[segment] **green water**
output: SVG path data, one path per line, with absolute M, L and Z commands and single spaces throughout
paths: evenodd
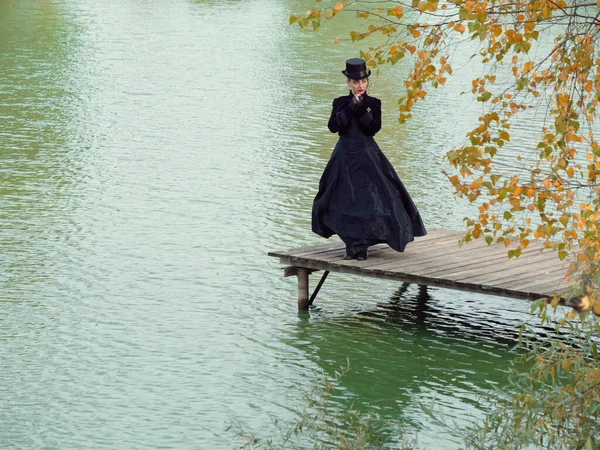
M 332 99 L 346 92 L 340 71 L 346 58 L 358 55 L 352 43 L 330 44 L 345 24 L 336 22 L 314 35 L 286 25 L 289 13 L 307 9 L 306 1 L 294 0 L 50 1 L 0 0 L 0 443 L 1 448 L 230 449 L 240 445 L 226 425 L 235 418 L 263 437 L 276 434 L 272 419 L 291 420 L 321 372 L 331 375 L 349 360 L 351 368 L 335 395 L 339 406 L 353 406 L 414 427 L 423 448 L 456 448 L 456 444 L 416 404 L 436 401 L 448 419 L 462 423 L 481 416 L 488 386 L 502 384 L 518 322 L 526 317 L 526 302 L 431 288 L 427 302 L 414 285 L 403 291 L 398 283 L 331 274 L 310 314 L 297 314 L 294 278 L 283 279 L 278 261 L 266 256 L 267 251 L 323 242 L 310 232 L 310 209 L 320 175 L 336 139 L 325 129 Z M 413 124 L 398 126 L 394 107 L 406 67 L 399 65 L 373 77 L 372 93 L 384 101 L 384 125 L 377 141 L 397 169 L 430 228 L 460 228 L 469 206 L 455 201 L 443 174 L 441 157 L 451 145 L 460 143 L 479 111 L 467 101 L 440 92 L 416 112 Z M 467 82 L 458 68 L 454 86 Z

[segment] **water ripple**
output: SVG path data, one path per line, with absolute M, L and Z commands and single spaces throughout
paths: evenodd
M 323 30 L 325 41 L 287 24 L 287 14 L 302 7 L 300 0 L 243 2 L 175 1 L 166 6 L 157 1 L 100 2 L 63 0 L 19 7 L 0 5 L 0 41 L 4 44 L 0 68 L 0 119 L 9 127 L 0 131 L 0 220 L 0 290 L 0 362 L 3 374 L 0 440 L 18 448 L 233 448 L 233 434 L 225 430 L 227 422 L 238 417 L 251 430 L 276 436 L 271 417 L 290 421 L 321 373 L 331 375 L 349 360 L 352 369 L 342 380 L 334 399 L 341 407 L 358 406 L 420 429 L 420 443 L 436 442 L 440 431 L 415 405 L 436 399 L 453 419 L 482 415 L 481 397 L 489 384 L 503 385 L 518 322 L 524 319 L 527 303 L 430 288 L 426 299 L 416 286 L 332 273 L 309 315 L 296 313 L 294 278 L 282 278 L 281 265 L 266 252 L 324 241 L 310 232 L 310 209 L 319 178 L 337 138 L 325 128 L 333 98 L 346 92 L 338 66 L 357 48 L 329 45 L 340 28 Z M 438 107 L 421 111 L 438 126 L 397 127 L 395 113 L 398 68 L 374 79 L 373 92 L 384 100 L 384 127 L 377 140 L 399 172 L 431 226 L 459 226 L 468 206 L 456 203 L 439 169 L 445 143 L 461 141 L 466 127 L 454 127 L 452 101 L 438 96 Z M 465 121 L 475 112 L 461 108 Z

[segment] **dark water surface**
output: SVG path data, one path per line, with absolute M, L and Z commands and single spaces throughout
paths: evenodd
M 278 261 L 266 256 L 267 251 L 323 242 L 310 232 L 310 209 L 320 175 L 336 140 L 325 127 L 333 98 L 346 92 L 340 71 L 346 58 L 358 55 L 358 48 L 349 43 L 330 45 L 345 24 L 340 21 L 313 35 L 287 25 L 288 14 L 311 7 L 301 0 L 43 1 L 0 1 L 0 418 L 0 448 L 152 448 L 229 449 L 237 446 L 226 424 L 236 418 L 262 437 L 276 434 L 272 419 L 292 420 L 291 408 L 302 408 L 305 394 L 322 371 L 331 375 L 349 359 L 351 370 L 343 379 L 336 401 L 416 427 L 422 448 L 456 448 L 456 444 L 416 406 L 435 399 L 447 418 L 461 423 L 480 416 L 487 386 L 503 384 L 517 325 L 530 309 L 526 302 L 430 288 L 427 303 L 415 285 L 403 290 L 398 283 L 331 274 L 309 316 L 296 313 L 295 279 L 283 279 Z M 376 138 L 402 177 L 429 227 L 459 229 L 469 206 L 455 201 L 443 174 L 441 157 L 452 144 L 459 144 L 479 112 L 469 101 L 439 93 L 416 112 L 413 124 L 401 127 L 396 122 L 395 101 L 401 91 L 400 75 L 408 69 L 398 65 L 373 78 L 372 94 L 384 101 L 384 129 Z M 471 86 L 458 68 L 454 86 Z

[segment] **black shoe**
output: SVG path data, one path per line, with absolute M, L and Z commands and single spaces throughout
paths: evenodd
M 345 254 L 343 258 L 345 260 L 351 260 L 355 259 L 361 261 L 367 260 L 368 258 L 368 250 L 363 250 L 365 251 L 360 251 L 353 255 L 351 255 L 348 253 Z

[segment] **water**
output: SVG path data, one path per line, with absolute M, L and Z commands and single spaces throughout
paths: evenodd
M 303 0 L 197 1 L 3 0 L 0 4 L 0 311 L 0 445 L 4 448 L 176 448 L 229 449 L 240 445 L 226 425 L 234 419 L 261 436 L 275 436 L 274 418 L 291 421 L 321 372 L 330 375 L 350 361 L 351 371 L 344 376 L 335 401 L 414 426 L 423 448 L 455 448 L 456 444 L 416 404 L 435 400 L 449 420 L 481 417 L 483 396 L 490 385 L 502 385 L 518 323 L 526 318 L 529 305 L 522 301 L 430 288 L 427 301 L 417 287 L 332 273 L 309 315 L 296 313 L 295 279 L 283 279 L 279 262 L 266 256 L 267 251 L 323 242 L 310 232 L 310 209 L 319 178 L 336 139 L 325 129 L 332 99 L 346 92 L 340 71 L 346 58 L 359 53 L 351 43 L 330 44 L 346 25 L 334 22 L 316 35 L 287 25 L 288 14 L 308 8 Z M 409 189 L 428 227 L 459 228 L 470 206 L 453 200 L 451 189 L 441 172 L 444 151 L 461 141 L 479 112 L 469 101 L 441 92 L 417 111 L 410 126 L 397 125 L 394 99 L 401 93 L 400 77 L 408 68 L 399 65 L 373 77 L 372 93 L 384 100 L 384 125 L 377 139 Z M 457 69 L 456 84 L 468 83 Z

